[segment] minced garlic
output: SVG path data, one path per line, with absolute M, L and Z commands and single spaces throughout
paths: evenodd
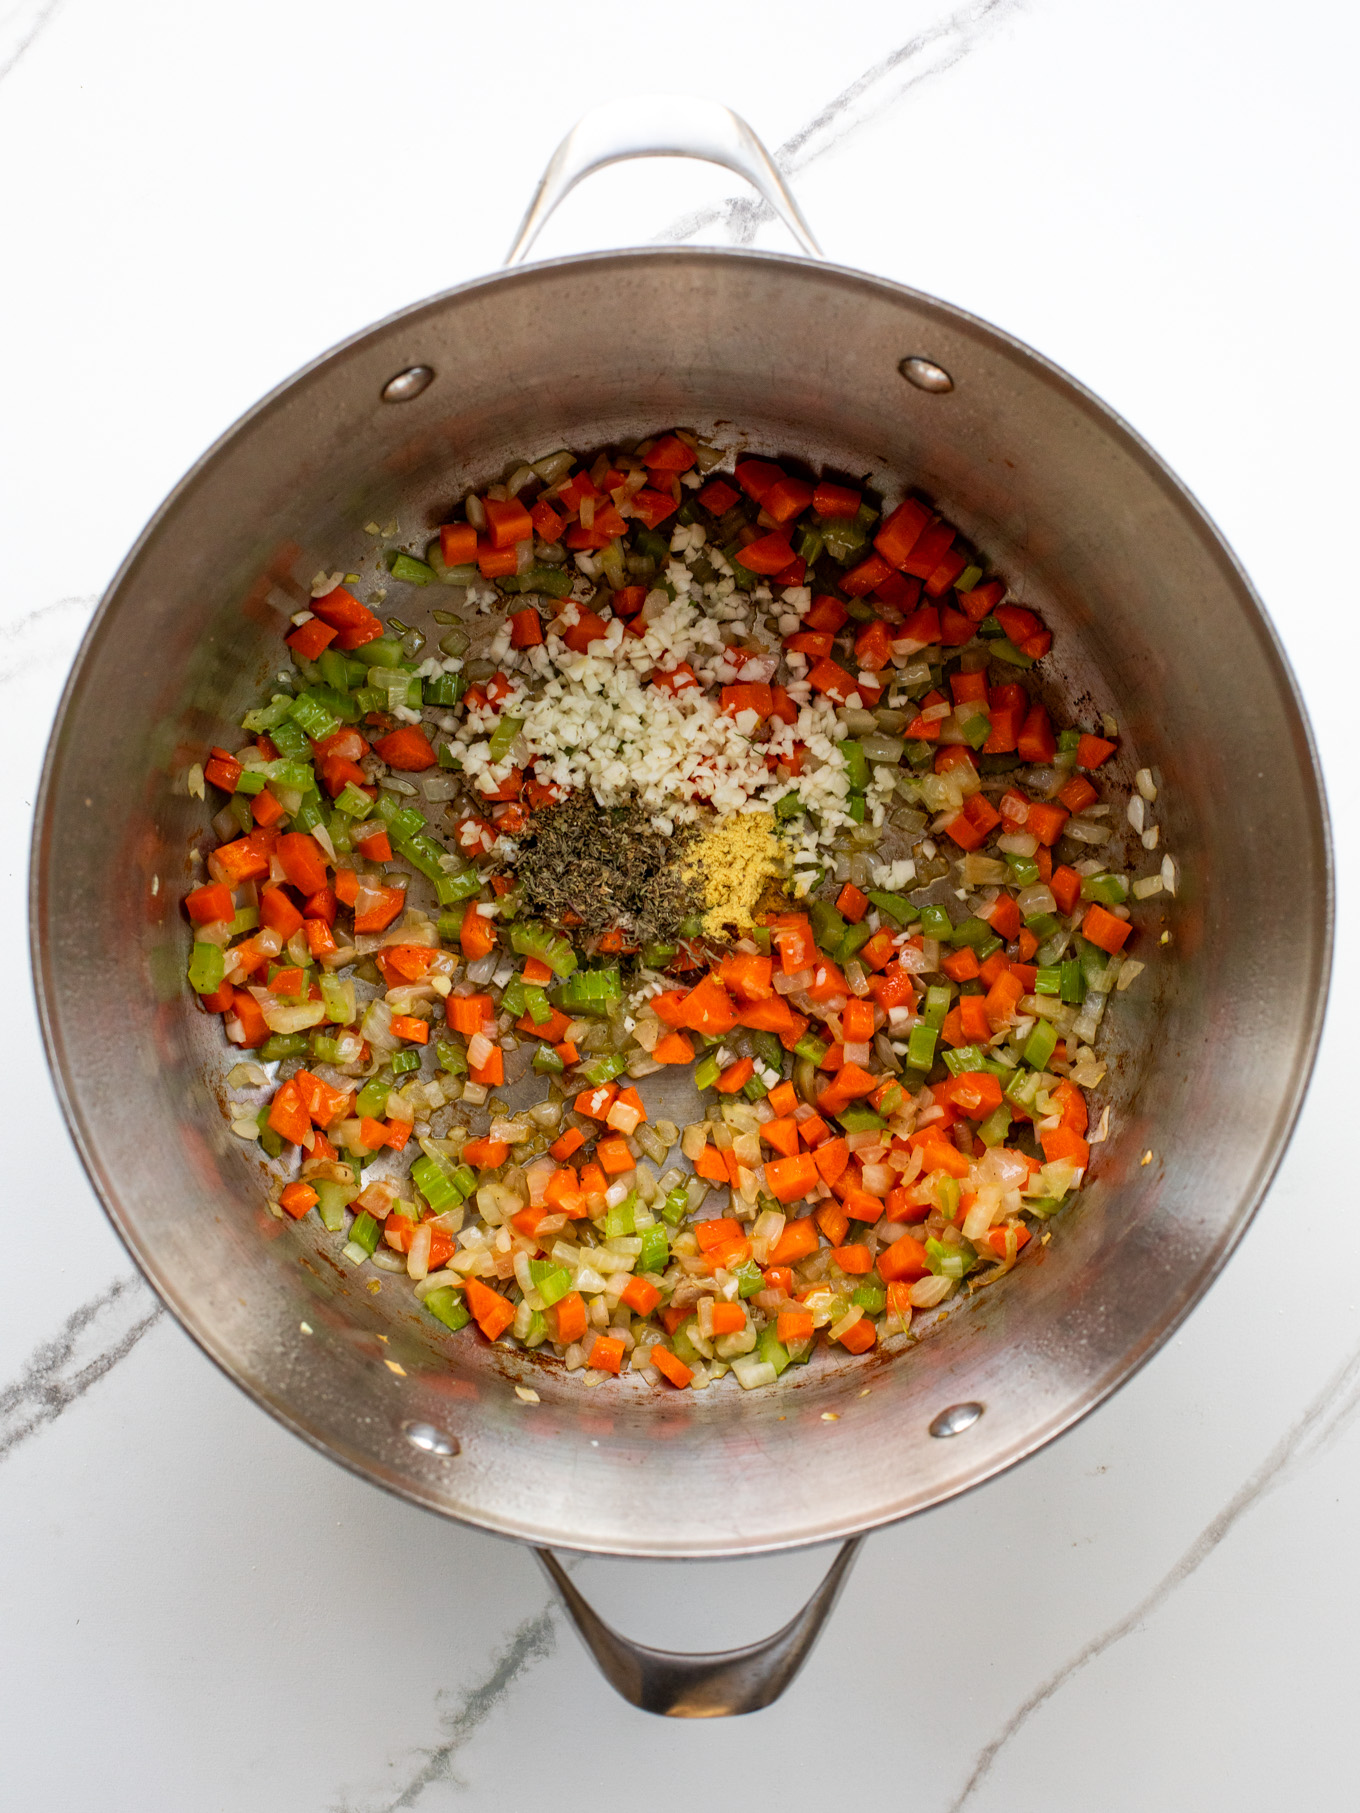
M 769 812 L 735 813 L 716 821 L 691 848 L 683 874 L 699 878 L 706 906 L 703 929 L 710 936 L 721 937 L 727 928 L 748 929 L 753 925 L 753 911 L 769 878 L 781 875 L 785 866 L 781 846 L 775 834 L 775 819 Z

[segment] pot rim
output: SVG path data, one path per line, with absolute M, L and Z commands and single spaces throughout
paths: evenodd
M 1104 1403 L 1162 1348 L 1214 1283 L 1251 1223 L 1287 1152 L 1316 1064 L 1330 990 L 1335 929 L 1335 862 L 1326 789 L 1313 731 L 1296 678 L 1270 617 L 1235 553 L 1201 502 L 1144 438 L 1112 408 L 1061 367 L 1005 330 L 949 302 L 857 268 L 761 249 L 676 245 L 596 251 L 530 263 L 473 278 L 404 307 L 354 332 L 303 365 L 247 409 L 197 458 L 158 506 L 119 565 L 85 631 L 60 695 L 43 759 L 30 846 L 29 939 L 35 997 L 44 1048 L 64 1120 L 101 1205 L 140 1272 L 189 1337 L 236 1387 L 308 1445 L 364 1480 L 426 1509 L 496 1536 L 594 1554 L 643 1559 L 721 1559 L 790 1551 L 864 1534 L 971 1492 L 1040 1451 Z M 209 1330 L 124 1219 L 116 1180 L 105 1173 L 81 1105 L 68 1086 L 63 1041 L 42 927 L 48 824 L 67 719 L 119 593 L 163 528 L 226 447 L 272 412 L 297 385 L 329 363 L 354 352 L 376 335 L 442 310 L 457 299 L 488 287 L 544 283 L 563 269 L 594 265 L 667 261 L 700 265 L 734 261 L 774 264 L 796 280 L 868 287 L 906 302 L 970 337 L 986 341 L 1032 371 L 1118 440 L 1193 526 L 1253 611 L 1258 641 L 1298 725 L 1313 782 L 1323 887 L 1315 951 L 1316 989 L 1291 1080 L 1252 1181 L 1240 1195 L 1238 1214 L 1199 1268 L 1181 1284 L 1141 1343 L 1047 1423 L 927 1506 L 893 1508 L 785 1538 L 661 1551 L 528 1528 L 515 1519 L 452 1511 L 409 1479 L 390 1477 L 369 1457 L 352 1454 L 307 1426 L 281 1397 L 240 1376 Z

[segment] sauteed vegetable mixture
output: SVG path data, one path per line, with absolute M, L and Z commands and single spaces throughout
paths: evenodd
M 1041 696 L 1052 634 L 916 495 L 887 510 L 852 483 L 720 451 L 679 430 L 587 460 L 559 452 L 464 500 L 425 550 L 385 546 L 387 575 L 363 603 L 359 575 L 320 575 L 286 630 L 291 666 L 244 721 L 245 745 L 211 750 L 189 786 L 221 793 L 204 879 L 184 901 L 194 938 L 188 981 L 243 1055 L 229 1076 L 233 1130 L 279 1160 L 272 1212 L 320 1219 L 352 1266 L 404 1273 L 439 1323 L 552 1351 L 589 1378 L 638 1369 L 659 1388 L 700 1388 L 731 1371 L 745 1389 L 770 1385 L 825 1341 L 858 1354 L 909 1331 L 913 1316 L 998 1278 L 1087 1175 L 1093 1138 L 1087 1095 L 1105 1075 L 1095 1047 L 1108 1001 L 1143 969 L 1130 906 L 1176 887 L 1151 811 L 1158 789 L 1147 770 L 1120 796 L 1103 779 L 1119 742 L 1114 723 L 1054 724 Z M 704 1103 L 683 1129 L 654 1105 L 680 1068 Z

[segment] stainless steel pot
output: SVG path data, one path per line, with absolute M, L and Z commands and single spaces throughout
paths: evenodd
M 1300 1106 L 1319 1033 L 1330 957 L 1331 887 L 1325 808 L 1309 731 L 1287 665 L 1252 589 L 1210 521 L 1153 452 L 1093 396 L 1021 344 L 950 306 L 864 273 L 762 252 L 669 248 L 571 258 L 481 279 L 404 311 L 323 357 L 251 411 L 188 475 L 152 520 L 101 604 L 69 679 L 46 760 L 32 868 L 32 946 L 45 1036 L 64 1109 L 92 1179 L 133 1257 L 189 1333 L 257 1403 L 342 1465 L 432 1510 L 529 1543 L 640 1557 L 736 1556 L 854 1536 L 947 1499 L 1035 1452 L 1118 1387 L 1175 1329 L 1228 1257 L 1266 1188 Z M 629 1377 L 590 1393 L 553 1366 L 439 1330 L 396 1285 L 372 1294 L 313 1227 L 268 1218 L 256 1167 L 221 1115 L 221 1027 L 195 1011 L 182 984 L 188 941 L 179 908 L 204 807 L 185 795 L 184 769 L 224 737 L 278 660 L 279 632 L 315 570 L 360 563 L 369 519 L 431 526 L 466 486 L 499 476 L 507 460 L 640 435 L 668 423 L 927 491 L 1057 630 L 1068 705 L 1118 718 L 1123 778 L 1147 765 L 1161 783 L 1156 812 L 1181 879 L 1164 915 L 1168 941 L 1114 1013 L 1111 1128 L 1080 1201 L 1002 1282 L 960 1307 L 907 1356 L 823 1361 L 777 1391 L 658 1395 Z M 570 1608 L 616 1687 L 650 1709 L 702 1717 L 767 1703 L 792 1676 L 843 1579 L 852 1543 L 807 1611 L 775 1639 L 732 1657 L 677 1659 L 638 1649 L 602 1628 L 549 1557 Z M 763 150 L 726 110 L 655 103 L 584 123 L 557 155 L 512 254 L 517 258 L 578 176 L 620 155 L 702 155 L 748 174 L 811 250 L 811 237 Z M 523 1378 L 543 1399 L 528 1411 L 509 1387 Z

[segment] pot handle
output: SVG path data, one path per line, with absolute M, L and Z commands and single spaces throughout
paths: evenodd
M 768 1639 L 742 1648 L 710 1653 L 677 1653 L 632 1642 L 603 1622 L 587 1603 L 551 1551 L 542 1547 L 535 1551 L 582 1638 L 608 1681 L 625 1700 L 641 1710 L 675 1718 L 713 1718 L 751 1713 L 772 1704 L 792 1682 L 811 1651 L 841 1591 L 863 1539 L 856 1535 L 845 1542 L 813 1597 L 793 1619 Z
M 622 101 L 611 101 L 586 113 L 559 144 L 539 184 L 504 263 L 507 268 L 522 263 L 544 225 L 569 192 L 586 176 L 612 163 L 656 156 L 686 157 L 725 166 L 751 183 L 809 256 L 822 258 L 822 250 L 766 148 L 744 120 L 722 104 L 695 95 L 641 94 Z

